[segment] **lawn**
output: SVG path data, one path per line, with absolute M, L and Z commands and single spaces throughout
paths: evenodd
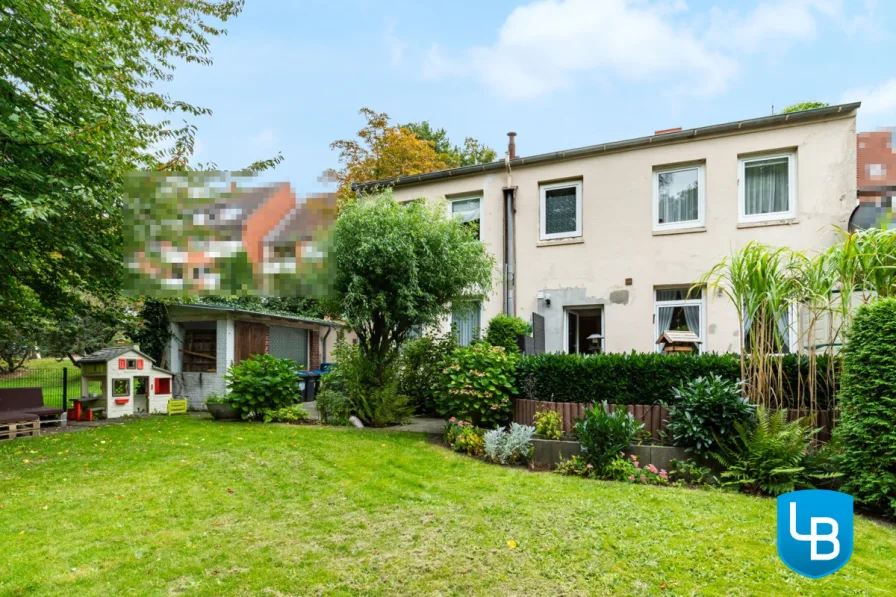
M 607 483 L 483 464 L 428 443 L 421 435 L 377 431 L 214 422 L 193 417 L 155 417 L 89 431 L 0 443 L 0 595 L 109 595 L 490 594 L 872 594 L 892 594 L 896 562 L 896 528 L 859 518 L 856 523 L 855 554 L 843 570 L 816 582 L 791 573 L 779 560 L 775 548 L 775 501 L 725 493 Z
M 27 360 L 24 368 L 17 371 L 12 374 L 0 375 L 0 388 L 30 387 L 34 386 L 43 388 L 44 405 L 62 407 L 63 403 L 63 369 L 67 368 L 67 394 L 69 399 L 80 397 L 81 393 L 80 369 L 74 366 L 68 359 L 58 360 L 49 358 Z

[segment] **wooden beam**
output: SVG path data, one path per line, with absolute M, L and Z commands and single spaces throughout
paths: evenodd
M 180 352 L 194 356 L 196 356 L 216 361 L 216 356 L 196 352 L 184 349 L 179 349 Z

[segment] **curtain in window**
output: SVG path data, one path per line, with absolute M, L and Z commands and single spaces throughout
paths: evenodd
M 657 327 L 659 331 L 659 335 L 668 330 L 669 330 L 673 316 L 675 307 L 661 307 L 658 308 L 657 323 Z
M 658 173 L 658 224 L 699 220 L 697 168 L 674 172 Z
M 700 323 L 699 319 L 700 313 L 700 307 L 696 305 L 687 305 L 683 307 L 686 323 L 690 331 L 694 332 L 699 338 L 700 334 Z
M 749 162 L 744 165 L 745 211 L 747 215 L 763 214 L 788 211 L 789 207 L 788 177 L 789 167 L 789 159 L 785 157 Z
M 480 201 L 478 198 L 469 200 L 455 201 L 451 202 L 452 212 L 452 216 L 460 218 L 465 223 L 481 219 L 480 218 Z
M 478 304 L 472 307 L 465 307 L 452 310 L 452 322 L 456 329 L 456 333 L 458 338 L 458 343 L 462 346 L 466 346 L 470 344 L 479 337 L 480 319 L 480 307 Z
M 575 232 L 577 228 L 576 187 L 552 189 L 545 191 L 545 234 Z

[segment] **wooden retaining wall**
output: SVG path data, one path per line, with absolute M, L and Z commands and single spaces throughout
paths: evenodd
M 534 414 L 539 411 L 552 410 L 560 413 L 563 419 L 563 432 L 567 433 L 573 430 L 576 419 L 583 418 L 585 410 L 592 407 L 592 404 L 567 402 L 547 402 L 524 399 L 515 399 L 514 404 L 513 422 L 526 425 L 534 425 Z M 610 407 L 614 412 L 616 408 L 625 408 L 639 421 L 645 424 L 645 430 L 649 432 L 653 441 L 662 442 L 663 438 L 660 432 L 665 429 L 664 420 L 668 418 L 668 410 L 659 405 L 617 405 L 611 404 Z M 825 442 L 829 441 L 834 423 L 834 411 L 826 410 L 816 411 L 815 428 L 822 428 L 816 437 L 820 441 Z M 801 410 L 789 409 L 787 419 L 791 420 L 809 415 L 809 411 L 805 409 Z

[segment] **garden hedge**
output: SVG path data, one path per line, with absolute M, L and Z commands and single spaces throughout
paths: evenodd
M 848 341 L 844 350 L 844 370 L 841 383 L 842 389 L 839 400 L 842 412 L 836 435 L 842 450 L 840 465 L 844 478 L 843 491 L 852 494 L 857 502 L 892 517 L 896 517 L 896 299 L 883 299 L 869 306 L 862 306 L 856 314 L 848 333 Z
M 677 387 L 681 382 L 712 374 L 736 382 L 740 377 L 740 358 L 738 354 L 667 355 L 656 353 L 633 353 L 592 355 L 554 354 L 529 355 L 519 359 L 517 376 L 521 397 L 542 401 L 598 403 L 605 400 L 614 404 L 655 404 L 673 399 L 672 388 Z M 797 408 L 797 390 L 800 378 L 806 384 L 808 361 L 806 356 L 786 355 L 783 361 L 785 380 L 784 407 Z M 834 391 L 825 377 L 828 359 L 820 355 L 817 360 L 818 408 L 827 409 Z

